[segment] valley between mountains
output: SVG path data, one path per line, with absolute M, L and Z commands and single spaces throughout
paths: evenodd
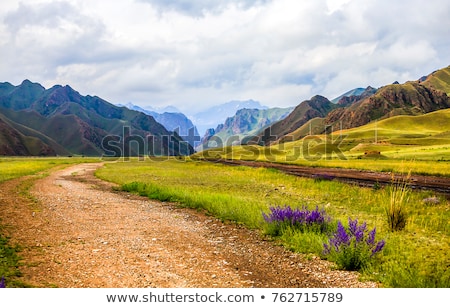
M 332 270 L 331 264 L 318 258 L 293 253 L 258 233 L 237 225 L 224 223 L 198 211 L 177 207 L 173 204 L 154 201 L 114 189 L 114 185 L 96 178 L 93 172 L 104 163 L 85 163 L 51 171 L 49 177 L 22 177 L 0 184 L 0 217 L 9 223 L 3 229 L 22 249 L 21 256 L 24 261 L 20 269 L 23 275 L 20 279 L 24 284 L 40 287 L 66 287 L 71 288 L 94 287 L 296 287 L 342 287 L 373 288 L 379 286 L 373 282 L 362 282 L 358 280 L 358 273 Z M 28 196 L 17 193 L 29 184 Z

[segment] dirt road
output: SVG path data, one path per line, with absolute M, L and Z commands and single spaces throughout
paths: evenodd
M 358 281 L 357 273 L 332 270 L 329 263 L 314 257 L 310 258 L 290 252 L 256 232 L 231 224 L 225 224 L 211 217 L 194 210 L 180 208 L 173 204 L 162 203 L 115 190 L 114 185 L 97 179 L 92 173 L 102 164 L 81 164 L 52 172 L 49 176 L 34 181 L 29 191 L 32 196 L 24 196 L 18 193 L 19 187 L 31 182 L 26 178 L 17 179 L 0 184 L 0 215 L 3 232 L 10 236 L 13 243 L 19 243 L 23 248 L 22 281 L 40 287 L 98 288 L 103 287 L 156 287 L 161 288 L 184 287 L 188 288 L 201 287 L 323 287 L 377 287 L 375 283 Z

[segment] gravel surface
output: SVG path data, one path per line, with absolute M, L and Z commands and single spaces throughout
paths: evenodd
M 17 179 L 0 184 L 0 223 L 13 243 L 19 243 L 23 248 L 22 281 L 40 287 L 87 288 L 142 288 L 146 287 L 167 288 L 181 287 L 186 288 L 248 288 L 253 287 L 298 288 L 376 288 L 376 283 L 358 281 L 358 273 L 333 270 L 330 263 L 320 259 L 290 252 L 257 232 L 231 223 L 224 223 L 198 211 L 178 207 L 174 204 L 160 202 L 115 190 L 114 185 L 97 179 L 93 173 L 102 163 L 92 164 L 81 164 L 54 171 L 47 177 L 36 180 L 32 177 Z M 18 194 L 19 187 L 35 182 L 29 191 L 31 197 Z

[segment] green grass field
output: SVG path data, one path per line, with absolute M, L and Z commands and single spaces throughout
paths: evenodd
M 267 212 L 270 206 L 315 207 L 322 207 L 336 220 L 347 221 L 348 217 L 362 221 L 366 221 L 369 228 L 377 227 L 378 239 L 386 239 L 387 243 L 379 262 L 363 272 L 363 277 L 381 282 L 385 287 L 450 287 L 450 258 L 448 254 L 450 247 L 450 202 L 440 196 L 438 204 L 427 204 L 422 200 L 433 195 L 429 192 L 411 192 L 406 209 L 408 216 L 406 229 L 398 232 L 389 232 L 387 225 L 387 221 L 384 209 L 389 202 L 389 190 L 362 188 L 333 181 L 321 181 L 290 176 L 271 169 L 226 166 L 219 164 L 189 160 L 161 159 L 161 161 L 131 162 L 120 162 L 108 164 L 97 172 L 97 177 L 120 184 L 124 190 L 131 191 L 150 198 L 165 201 L 177 202 L 182 206 L 203 210 L 225 221 L 230 221 L 263 231 L 267 226 L 261 213 Z M 276 238 L 284 245 L 290 249 L 301 253 L 321 255 L 325 235 L 312 233 L 290 232 Z
M 34 157 L 0 157 L 0 183 L 5 181 L 23 176 L 30 175 L 53 168 L 59 165 L 65 165 L 85 162 L 89 162 L 100 161 L 99 158 L 79 158 L 57 157 L 49 157 L 51 158 L 44 157 L 40 158 Z

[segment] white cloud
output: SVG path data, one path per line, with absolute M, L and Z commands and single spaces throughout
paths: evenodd
M 351 1 L 352 0 L 327 0 L 326 3 L 328 7 L 328 11 L 327 12 L 328 14 L 332 14 L 342 9 L 345 5 Z
M 250 7 L 259 5 L 263 4 L 267 2 L 266 0 L 230 0 L 226 1 L 208 0 L 199 0 L 195 1 L 183 0 L 137 0 L 137 1 L 150 4 L 157 9 L 162 13 L 168 10 L 173 11 L 179 12 L 179 13 L 196 17 L 200 17 L 209 14 L 219 14 L 231 6 L 237 7 L 241 9 L 246 9 Z
M 117 1 L 95 0 L 13 0 L 0 4 L 0 49 L 5 60 L 0 62 L 0 80 L 18 83 L 27 78 L 49 87 L 57 83 L 70 85 L 84 94 L 98 95 L 114 103 L 132 102 L 136 104 L 160 106 L 173 105 L 186 112 L 236 99 L 255 99 L 268 106 L 293 106 L 317 93 L 332 98 L 354 87 L 379 86 L 397 80 L 401 82 L 413 79 L 450 64 L 450 2 L 443 0 L 431 0 L 425 3 L 415 0 L 409 2 L 380 0 L 252 1 L 191 1 L 125 0 Z

